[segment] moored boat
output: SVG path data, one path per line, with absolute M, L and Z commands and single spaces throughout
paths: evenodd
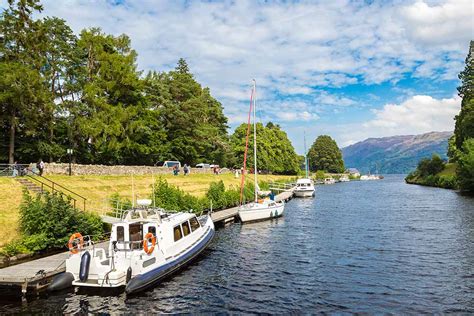
M 298 179 L 296 183 L 296 187 L 295 188 L 294 193 L 296 197 L 313 197 L 315 194 L 315 189 L 314 184 L 312 180 L 308 178 L 304 178 L 302 179 Z
M 139 292 L 161 281 L 189 263 L 203 251 L 211 242 L 215 233 L 213 221 L 209 215 L 198 217 L 194 214 L 185 212 L 173 213 L 167 213 L 160 209 L 154 208 L 150 209 L 142 208 L 126 211 L 120 222 L 113 224 L 107 253 L 105 249 L 97 248 L 88 238 L 77 233 L 72 235 L 69 244 L 71 254 L 66 261 L 66 272 L 65 277 L 72 278 L 72 286 L 109 288 L 124 287 L 127 294 Z
M 245 149 L 243 170 L 246 170 L 246 163 L 250 126 L 250 115 L 253 107 L 253 125 L 254 157 L 254 201 L 250 203 L 241 205 L 238 210 L 239 217 L 243 223 L 248 222 L 266 220 L 282 216 L 284 212 L 284 207 L 285 205 L 283 201 L 276 202 L 276 201 L 269 199 L 258 199 L 258 193 L 259 193 L 257 176 L 258 172 L 257 167 L 257 145 L 256 122 L 256 83 L 253 79 L 253 87 L 251 95 L 249 115 Z M 245 173 L 242 173 L 241 190 L 241 203 L 242 201 L 242 196 Z
M 334 178 L 330 177 L 324 179 L 324 184 L 335 184 L 336 182 Z

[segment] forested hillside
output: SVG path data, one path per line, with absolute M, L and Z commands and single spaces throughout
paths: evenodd
M 371 172 L 388 173 L 397 173 L 399 174 L 411 172 L 415 169 L 420 159 L 425 158 L 429 158 L 434 154 L 440 155 L 443 159 L 447 160 L 448 139 L 454 133 L 450 132 L 432 132 L 420 135 L 408 135 L 377 138 L 370 138 L 361 142 L 351 145 L 342 149 L 344 160 L 347 167 L 354 167 L 365 173 Z

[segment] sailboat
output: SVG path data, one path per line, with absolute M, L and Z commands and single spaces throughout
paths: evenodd
M 304 135 L 305 162 L 305 178 L 299 179 L 298 179 L 296 183 L 296 187 L 294 191 L 295 196 L 298 197 L 311 197 L 315 195 L 315 190 L 314 183 L 309 177 L 309 170 L 307 154 L 306 147 L 306 138 Z
M 254 201 L 247 204 L 242 204 L 239 208 L 238 213 L 240 218 L 243 223 L 248 222 L 265 220 L 282 216 L 284 212 L 284 207 L 285 205 L 283 201 L 277 202 L 270 199 L 258 199 L 258 181 L 257 176 L 258 172 L 257 165 L 257 149 L 256 118 L 256 81 L 253 79 L 253 87 L 251 95 L 246 144 L 244 159 L 244 166 L 242 174 L 241 189 L 241 200 L 242 198 L 243 186 L 246 167 L 246 161 L 248 146 L 248 140 L 250 128 L 250 117 L 253 107 L 253 127 L 254 135 L 253 139 L 254 151 Z

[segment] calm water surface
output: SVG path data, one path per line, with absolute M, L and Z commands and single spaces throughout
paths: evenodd
M 0 304 L 0 312 L 119 313 L 153 312 L 241 312 L 245 313 L 330 312 L 406 313 L 437 312 L 474 312 L 474 199 L 462 196 L 453 191 L 404 184 L 402 176 L 390 176 L 380 181 L 354 182 L 323 186 L 317 186 L 317 199 L 294 199 L 287 204 L 284 218 L 273 221 L 242 225 L 238 224 L 219 230 L 212 245 L 200 259 L 178 275 L 146 293 L 128 298 L 120 292 L 113 295 L 64 293 L 25 302 L 4 302 Z

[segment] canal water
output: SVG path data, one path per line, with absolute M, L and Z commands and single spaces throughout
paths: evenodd
M 284 217 L 277 220 L 243 225 L 237 224 L 219 230 L 212 245 L 199 260 L 176 276 L 153 289 L 134 297 L 128 297 L 123 293 L 75 293 L 71 291 L 22 302 L 0 302 L 0 312 L 39 313 L 169 313 L 192 312 L 280 313 L 347 312 L 378 313 L 419 313 L 474 312 L 474 200 L 453 191 L 405 184 L 402 176 L 388 176 L 384 180 L 345 183 L 317 187 L 316 199 L 294 199 L 287 204 Z

